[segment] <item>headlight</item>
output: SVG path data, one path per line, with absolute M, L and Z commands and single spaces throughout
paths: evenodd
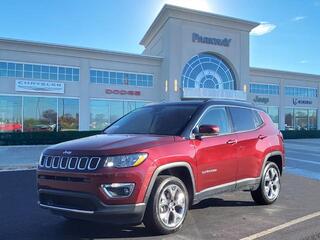
M 148 154 L 146 153 L 135 153 L 137 154 L 121 155 L 115 156 L 111 156 L 107 157 L 105 163 L 104 162 L 104 167 L 110 167 L 123 168 L 137 166 L 141 164 L 148 156 Z

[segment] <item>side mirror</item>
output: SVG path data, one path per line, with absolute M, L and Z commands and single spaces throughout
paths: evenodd
M 197 128 L 199 129 L 195 129 L 194 133 L 196 138 L 199 139 L 201 139 L 202 136 L 207 136 L 218 135 L 220 131 L 220 130 L 219 126 L 215 125 L 202 125 Z

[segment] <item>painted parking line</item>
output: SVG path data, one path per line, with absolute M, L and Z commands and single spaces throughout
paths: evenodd
M 320 211 L 307 215 L 293 220 L 292 220 L 284 224 L 282 224 L 264 231 L 252 235 L 241 239 L 239 240 L 252 240 L 257 239 L 262 237 L 273 233 L 289 227 L 303 222 L 317 217 L 320 217 Z
M 305 160 L 300 159 L 291 157 L 287 157 L 288 160 L 299 162 L 308 163 L 319 165 L 320 165 L 320 162 L 319 161 Z
M 287 155 L 296 155 L 305 154 L 305 149 L 297 150 L 287 149 L 286 151 Z M 309 158 L 310 157 L 314 157 L 319 158 L 320 156 L 319 150 L 311 152 L 309 149 L 307 154 Z
M 286 172 L 288 172 L 292 174 L 301 176 L 311 179 L 320 180 L 320 172 L 312 171 L 306 169 L 290 167 L 288 167 L 290 166 L 286 167 Z

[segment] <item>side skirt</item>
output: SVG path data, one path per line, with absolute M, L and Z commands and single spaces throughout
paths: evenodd
M 193 204 L 196 204 L 205 199 L 211 198 L 212 196 L 223 193 L 227 192 L 231 192 L 241 190 L 250 190 L 248 191 L 254 190 L 258 188 L 260 183 L 260 177 L 258 178 L 252 178 L 244 179 L 224 184 L 208 188 L 196 193 L 193 200 Z

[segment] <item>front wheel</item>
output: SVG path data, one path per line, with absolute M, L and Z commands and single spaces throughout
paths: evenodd
M 276 201 L 280 193 L 281 186 L 280 177 L 280 172 L 278 167 L 275 163 L 271 162 L 268 162 L 264 169 L 259 188 L 257 190 L 251 191 L 251 195 L 254 201 L 258 204 L 262 205 L 266 205 L 271 204 Z
M 157 234 L 167 234 L 175 232 L 179 230 L 182 226 L 187 214 L 189 203 L 188 192 L 183 182 L 179 178 L 172 176 L 159 176 L 156 180 L 148 203 L 144 219 L 143 221 L 147 228 L 153 232 Z

